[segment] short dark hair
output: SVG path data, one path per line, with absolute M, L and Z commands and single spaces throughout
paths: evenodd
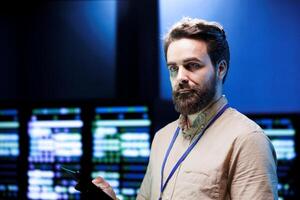
M 220 61 L 225 60 L 227 64 L 227 71 L 223 79 L 223 84 L 224 82 L 229 68 L 230 54 L 229 47 L 223 27 L 217 22 L 211 22 L 201 19 L 184 17 L 180 21 L 173 25 L 169 31 L 166 35 L 164 39 L 164 50 L 166 61 L 167 59 L 167 51 L 170 44 L 175 41 L 184 38 L 199 40 L 206 42 L 207 46 L 207 50 L 213 65 L 216 67 Z

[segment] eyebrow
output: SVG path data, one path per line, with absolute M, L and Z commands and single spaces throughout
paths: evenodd
M 167 62 L 168 67 L 169 65 L 173 65 L 177 63 L 174 62 Z
M 203 63 L 199 58 L 195 57 L 189 57 L 191 58 L 187 58 L 183 60 L 183 63 L 186 63 L 192 61 L 197 61 L 201 63 Z M 176 64 L 176 62 L 167 62 L 167 65 L 172 65 Z
M 202 63 L 202 62 L 199 58 L 195 57 L 191 57 L 191 58 L 184 59 L 183 62 L 184 63 L 192 61 L 197 61 Z

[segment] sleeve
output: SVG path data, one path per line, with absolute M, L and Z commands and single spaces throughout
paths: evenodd
M 229 174 L 229 192 L 232 200 L 236 200 L 240 199 L 247 200 L 271 200 L 278 199 L 277 188 L 277 183 L 278 183 L 276 171 L 276 155 L 273 147 L 270 141 L 262 131 L 252 132 L 252 133 L 243 135 L 237 138 L 236 139 L 234 146 L 230 163 Z
M 151 198 L 151 194 L 152 178 L 152 168 L 151 166 L 153 161 L 152 160 L 153 156 L 153 152 L 157 143 L 157 135 L 159 134 L 155 134 L 153 141 L 152 141 L 150 154 L 149 161 L 147 168 L 146 173 L 143 180 L 137 196 L 136 200 L 148 200 Z
M 151 167 L 150 162 L 149 162 L 146 172 L 146 173 L 143 180 L 138 194 L 136 199 L 139 200 L 149 200 L 150 198 L 151 182 Z

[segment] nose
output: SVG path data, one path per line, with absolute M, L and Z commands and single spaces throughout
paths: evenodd
M 188 72 L 184 67 L 180 66 L 178 70 L 177 79 L 179 83 L 188 83 Z

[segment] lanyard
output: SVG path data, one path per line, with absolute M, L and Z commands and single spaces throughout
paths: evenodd
M 168 148 L 162 165 L 161 174 L 161 184 L 160 195 L 159 200 L 161 200 L 163 192 L 167 185 L 169 181 L 179 166 L 185 159 L 195 146 L 201 138 L 206 130 L 220 117 L 229 106 L 226 104 L 209 122 L 204 129 L 203 129 L 195 140 L 188 148 L 184 153 L 179 159 L 175 165 L 172 169 L 164 184 L 163 183 L 163 174 L 165 166 L 167 160 L 171 150 L 179 133 L 180 129 L 178 126 L 177 128 L 172 139 L 170 144 Z

